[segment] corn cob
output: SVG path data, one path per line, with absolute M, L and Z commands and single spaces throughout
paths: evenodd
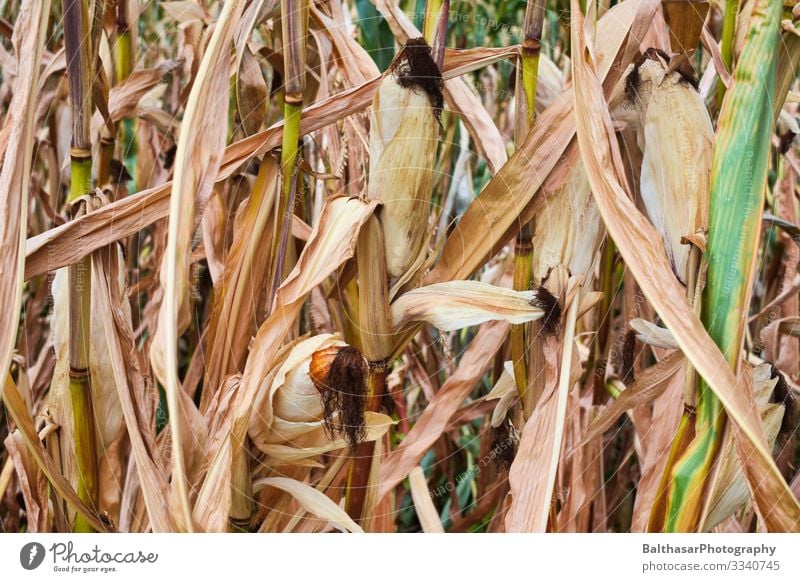
M 690 80 L 679 72 L 670 70 L 670 58 L 656 49 L 649 49 L 635 65 L 626 82 L 626 96 L 634 104 L 638 119 L 637 138 L 643 153 L 641 176 L 641 194 L 648 217 L 662 235 L 668 257 L 678 278 L 686 285 L 688 278 L 687 267 L 689 247 L 681 243 L 682 238 L 707 228 L 710 174 L 713 149 L 713 128 L 709 114 L 699 94 Z
M 432 57 L 430 47 L 422 38 L 409 40 L 397 56 L 383 78 L 373 100 L 370 131 L 370 179 L 368 191 L 369 198 L 384 201 L 381 216 L 385 237 L 387 273 L 394 278 L 404 274 L 423 250 L 428 229 L 434 164 L 440 129 L 438 120 L 443 104 L 441 72 Z

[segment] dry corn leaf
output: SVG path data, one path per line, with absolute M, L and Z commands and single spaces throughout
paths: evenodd
M 25 504 L 26 521 L 27 525 L 26 531 L 33 533 L 41 533 L 49 531 L 48 524 L 49 520 L 47 484 L 44 474 L 39 468 L 29 452 L 19 431 L 15 430 L 6 437 L 4 444 L 16 473 Z
M 430 491 L 428 488 L 424 473 L 420 466 L 415 466 L 409 474 L 409 483 L 416 514 L 425 533 L 444 533 L 444 529 L 436 509 L 433 503 Z
M 146 392 L 145 381 L 137 365 L 135 340 L 131 326 L 127 297 L 117 284 L 120 263 L 116 248 L 107 248 L 99 251 L 93 255 L 93 268 L 97 291 L 92 294 L 93 308 L 99 320 L 103 322 L 102 332 L 92 337 L 104 337 L 103 347 L 108 355 L 119 405 L 123 414 L 131 445 L 131 450 L 151 527 L 154 532 L 174 532 L 174 520 L 167 502 L 168 483 L 163 468 L 155 464 L 157 460 L 154 419 L 147 416 L 147 403 L 143 402 Z M 154 409 L 154 401 L 148 407 Z
M 210 351 L 206 364 L 206 381 L 209 385 L 204 401 L 212 394 L 224 376 L 238 370 L 243 364 L 249 339 L 262 321 L 254 317 L 268 271 L 272 234 L 270 217 L 277 185 L 278 167 L 274 160 L 267 154 L 248 198 L 234 222 L 234 239 L 227 255 L 222 278 L 216 286 L 208 337 Z
M 0 265 L 0 305 L 5 306 L 0 317 L 0 373 L 7 374 L 16 341 L 22 297 L 24 261 L 23 251 L 27 229 L 28 200 L 34 128 L 34 117 L 40 64 L 46 36 L 50 4 L 49 0 L 23 0 L 12 38 L 17 62 L 17 73 L 14 93 L 3 124 L 4 146 L 0 151 L 0 158 L 3 162 L 0 171 L 0 206 L 3 210 L 3 218 L 0 222 L 0 246 L 3 250 Z
M 190 92 L 178 142 L 175 163 L 175 174 L 170 200 L 167 248 L 161 270 L 161 281 L 164 292 L 156 333 L 150 352 L 155 374 L 165 387 L 170 418 L 169 423 L 172 443 L 173 483 L 180 501 L 184 522 L 181 527 L 192 531 L 192 515 L 185 474 L 181 433 L 180 381 L 178 377 L 177 344 L 182 331 L 188 324 L 187 300 L 188 256 L 191 249 L 192 236 L 196 226 L 195 202 L 199 201 L 202 207 L 217 177 L 223 156 L 226 134 L 225 127 L 216 122 L 224 117 L 227 109 L 230 72 L 230 50 L 234 32 L 245 4 L 245 0 L 232 0 L 224 5 L 216 24 Z
M 248 48 L 242 50 L 241 62 L 236 79 L 236 94 L 238 113 L 245 136 L 252 135 L 260 131 L 266 119 L 268 96 L 268 88 L 258 60 Z
M 552 390 L 542 394 L 523 430 L 517 453 L 509 471 L 509 482 L 512 500 L 505 518 L 505 528 L 507 532 L 545 532 L 551 507 L 564 434 L 569 391 L 575 382 L 571 370 L 575 364 L 573 357 L 575 330 L 579 302 L 574 293 L 581 284 L 573 278 L 571 282 L 572 300 L 568 307 L 564 325 L 565 331 L 560 348 L 560 365 L 557 384 L 552 384 Z M 556 354 L 546 354 L 546 358 Z
M 501 320 L 514 324 L 518 324 L 545 318 L 554 306 L 555 300 L 545 291 L 518 291 L 477 281 L 467 280 L 433 284 L 406 292 L 394 301 L 391 306 L 393 322 L 396 330 L 413 321 L 425 321 L 444 331 L 451 331 L 480 324 L 488 321 Z
M 309 513 L 321 519 L 326 520 L 339 530 L 354 533 L 364 533 L 361 527 L 352 520 L 343 509 L 342 509 L 323 493 L 306 484 L 295 480 L 282 477 L 271 477 L 258 480 L 254 483 L 254 487 L 274 487 L 282 490 L 292 495 L 303 507 Z

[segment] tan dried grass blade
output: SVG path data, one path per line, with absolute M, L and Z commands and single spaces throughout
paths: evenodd
M 189 531 L 193 531 L 192 514 L 186 480 L 181 433 L 180 381 L 178 377 L 177 345 L 181 326 L 187 324 L 183 306 L 186 299 L 188 275 L 188 257 L 196 221 L 194 212 L 196 199 L 204 200 L 216 180 L 223 154 L 227 128 L 217 122 L 221 118 L 226 118 L 230 72 L 230 52 L 234 32 L 246 0 L 232 0 L 225 3 L 205 53 L 188 99 L 178 142 L 175 164 L 175 176 L 170 197 L 168 242 L 161 277 L 164 294 L 155 337 L 151 347 L 151 358 L 156 376 L 164 383 L 170 417 L 170 429 L 172 440 L 173 482 L 176 486 L 184 522 L 180 526 Z
M 6 146 L 0 150 L 0 159 L 3 163 L 0 172 L 0 205 L 3 209 L 3 218 L 0 222 L 0 247 L 3 251 L 0 261 L 0 305 L 5 306 L 0 312 L 0 374 L 5 375 L 9 368 L 16 340 L 22 299 L 25 236 L 27 228 L 28 198 L 32 156 L 35 107 L 40 64 L 46 36 L 50 4 L 49 0 L 25 0 L 22 4 L 12 39 L 17 59 L 17 75 L 14 92 L 2 130 Z
M 271 477 L 258 480 L 254 483 L 254 487 L 263 487 L 268 486 L 278 488 L 292 495 L 302 506 L 307 512 L 321 519 L 326 520 L 338 529 L 352 533 L 364 533 L 360 526 L 353 521 L 344 510 L 337 505 L 323 493 L 308 485 L 295 480 L 283 477 Z
M 573 381 L 571 370 L 573 363 L 574 336 L 579 302 L 574 295 L 564 323 L 566 332 L 563 339 L 561 351 L 561 363 L 557 388 L 549 394 L 543 394 L 539 402 L 524 427 L 518 450 L 509 472 L 509 481 L 512 498 L 510 507 L 505 518 L 506 532 L 546 532 L 563 440 L 568 396 Z
M 415 466 L 409 474 L 409 483 L 416 512 L 424 533 L 444 533 L 444 529 L 431 497 L 423 471 L 420 466 Z

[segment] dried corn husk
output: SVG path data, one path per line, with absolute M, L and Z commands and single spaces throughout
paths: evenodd
M 634 68 L 627 78 L 626 91 L 629 100 L 633 102 L 637 115 L 637 137 L 643 156 L 641 175 L 641 194 L 648 217 L 663 237 L 667 253 L 677 277 L 683 282 L 687 281 L 686 267 L 689 247 L 681 243 L 681 238 L 707 228 L 710 178 L 713 150 L 714 132 L 709 114 L 701 97 L 690 81 L 679 72 L 669 70 L 669 57 L 651 48 L 645 53 L 644 60 Z
M 404 274 L 417 258 L 426 240 L 430 207 L 434 164 L 439 135 L 438 114 L 442 106 L 441 75 L 431 56 L 431 49 L 423 39 L 411 39 L 403 48 L 385 74 L 375 94 L 371 115 L 370 136 L 370 175 L 368 193 L 370 199 L 383 201 L 381 216 L 384 229 L 387 267 L 390 276 L 398 277 Z
M 60 434 L 66 437 L 59 439 L 63 474 L 76 487 L 78 471 L 74 443 L 68 435 L 74 434 L 74 423 L 69 386 L 69 287 L 67 267 L 57 271 L 52 284 L 53 304 L 53 316 L 51 321 L 56 361 L 50 388 L 47 398 L 47 408 L 54 421 L 61 427 Z M 115 448 L 111 446 L 120 435 L 123 428 L 123 417 L 114 377 L 114 369 L 109 355 L 102 342 L 92 342 L 90 346 L 89 363 L 93 407 L 96 419 L 98 461 Z M 98 310 L 93 308 L 90 331 L 92 338 L 103 338 L 106 323 L 99 314 Z M 124 293 L 125 287 L 124 272 L 120 270 L 118 282 L 120 293 Z M 103 290 L 96 287 L 92 293 L 92 303 Z M 124 303 L 125 317 L 130 320 L 131 314 L 129 305 Z M 93 286 L 103 284 L 92 277 Z
M 69 392 L 69 360 L 68 356 L 69 324 L 69 289 L 67 268 L 57 270 L 53 282 L 52 289 L 54 306 L 52 322 L 56 361 L 50 392 L 50 402 L 51 412 L 60 426 L 72 427 L 72 417 Z M 106 349 L 102 349 L 102 344 L 92 342 L 90 349 L 90 367 L 93 405 L 97 421 L 98 453 L 102 454 L 118 436 L 122 427 L 122 412 L 115 386 L 113 367 Z M 91 337 L 103 337 L 105 322 L 98 317 L 98 311 L 92 308 Z M 119 283 L 121 293 L 125 290 L 124 274 L 121 270 Z M 130 307 L 125 303 L 126 318 L 130 318 Z M 68 465 L 75 461 L 72 452 L 68 456 Z M 70 448 L 71 443 L 64 443 Z M 67 431 L 71 434 L 71 427 Z
M 662 0 L 663 11 L 664 17 L 669 29 L 671 49 L 673 54 L 677 53 L 692 54 L 697 48 L 706 16 L 709 9 L 709 0 Z
M 348 346 L 336 336 L 331 334 L 320 334 L 301 341 L 290 350 L 285 358 L 267 377 L 256 396 L 249 422 L 248 433 L 255 446 L 269 456 L 265 464 L 314 464 L 314 459 L 323 453 L 343 448 L 349 445 L 347 438 L 336 432 L 326 431 L 326 422 L 335 421 L 341 411 L 332 411 L 334 419 L 326 419 L 322 394 L 312 379 L 311 366 L 316 354 L 326 355 Z M 383 435 L 392 423 L 391 418 L 383 414 L 367 412 L 363 414 L 363 427 L 362 440 L 371 441 Z M 317 356 L 315 366 L 324 365 L 326 358 Z M 315 376 L 324 375 L 320 370 L 314 370 Z
M 444 331 L 452 331 L 494 320 L 503 320 L 513 324 L 519 324 L 544 318 L 548 321 L 558 321 L 560 311 L 556 298 L 544 289 L 533 291 L 518 291 L 470 280 L 439 283 L 412 290 L 400 296 L 391 306 L 394 327 L 398 328 L 411 321 L 425 321 Z
M 503 372 L 490 392 L 485 398 L 487 400 L 498 400 L 491 417 L 491 426 L 497 428 L 501 426 L 505 420 L 508 413 L 519 398 L 514 379 L 512 362 L 507 360 L 504 364 Z
M 535 230 L 533 240 L 534 257 L 533 262 L 533 280 L 535 285 L 541 285 L 553 268 L 559 265 L 567 266 L 571 274 L 582 274 L 587 276 L 585 288 L 592 287 L 588 278 L 593 270 L 593 266 L 604 231 L 601 219 L 582 163 L 576 163 L 562 186 L 550 197 L 546 201 L 534 218 Z

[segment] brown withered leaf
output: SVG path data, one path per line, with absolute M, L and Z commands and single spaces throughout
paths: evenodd
M 4 146 L 0 153 L 2 164 L 0 171 L 0 206 L 3 210 L 3 217 L 0 221 L 0 247 L 3 251 L 0 261 L 0 305 L 6 306 L 0 313 L 0 374 L 5 374 L 9 368 L 16 339 L 22 298 L 23 276 L 23 254 L 27 225 L 29 188 L 33 146 L 34 118 L 40 64 L 46 36 L 50 4 L 49 0 L 26 0 L 22 3 L 12 39 L 17 59 L 17 75 L 14 93 L 7 113 L 2 131 Z
M 189 531 L 193 531 L 192 514 L 185 474 L 181 430 L 180 381 L 178 377 L 177 344 L 182 331 L 188 326 L 187 283 L 192 236 L 197 224 L 195 213 L 196 202 L 203 206 L 218 175 L 223 158 L 227 128 L 217 122 L 225 118 L 228 105 L 230 70 L 230 53 L 234 32 L 245 4 L 245 0 L 234 0 L 225 4 L 215 26 L 190 92 L 177 145 L 174 180 L 171 190 L 167 247 L 161 267 L 160 279 L 164 292 L 155 337 L 150 349 L 150 354 L 155 374 L 165 387 L 167 405 L 169 409 L 173 472 L 172 480 L 181 506 L 183 521 L 179 526 Z
M 33 237 L 26 242 L 25 280 L 73 263 L 96 249 L 129 236 L 169 215 L 169 200 L 173 182 L 167 183 L 139 192 Z M 379 82 L 377 77 L 356 87 L 349 89 L 304 108 L 300 131 L 302 135 L 316 131 L 355 113 L 361 112 L 369 106 Z M 222 181 L 233 175 L 242 165 L 253 157 L 262 155 L 280 145 L 283 125 L 282 120 L 268 129 L 232 144 L 226 148 L 216 179 Z M 498 59 L 507 54 L 485 48 L 486 54 Z M 459 66 L 459 74 L 473 70 L 457 60 L 452 66 Z M 446 61 L 443 76 L 448 79 L 451 74 Z

